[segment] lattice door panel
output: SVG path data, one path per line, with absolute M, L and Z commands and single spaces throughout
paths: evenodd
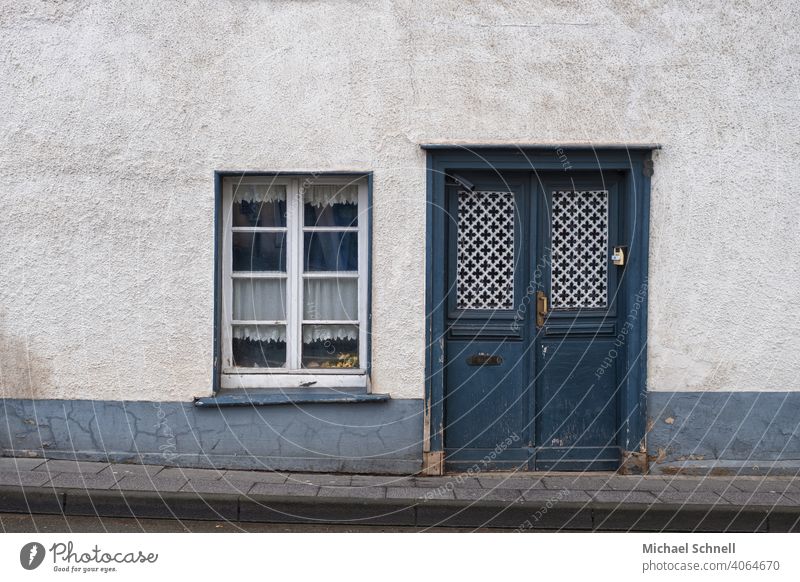
M 514 300 L 514 221 L 515 209 L 514 194 L 509 192 L 479 191 L 475 192 L 459 191 L 458 196 L 457 275 L 456 305 L 458 309 L 512 309 Z
M 551 301 L 553 309 L 603 308 L 607 306 L 608 284 L 608 190 L 587 190 L 583 191 L 552 191 L 551 247 L 552 251 L 551 282 Z

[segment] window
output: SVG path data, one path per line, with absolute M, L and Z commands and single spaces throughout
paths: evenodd
M 222 388 L 291 387 L 366 387 L 368 239 L 367 183 L 364 177 L 351 178 L 311 175 L 287 177 L 272 176 L 224 178 L 223 183 L 222 314 Z

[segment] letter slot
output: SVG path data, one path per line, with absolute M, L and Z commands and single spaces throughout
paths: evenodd
M 502 364 L 503 360 L 502 356 L 479 352 L 481 353 L 474 354 L 468 357 L 468 364 L 472 366 L 494 366 Z

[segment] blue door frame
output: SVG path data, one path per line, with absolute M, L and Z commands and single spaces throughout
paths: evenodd
M 579 146 L 536 146 L 520 147 L 423 145 L 427 153 L 426 333 L 425 438 L 424 448 L 427 473 L 441 472 L 444 467 L 444 416 L 447 301 L 448 276 L 445 268 L 447 243 L 446 212 L 447 205 L 445 181 L 463 173 L 524 171 L 531 172 L 621 172 L 626 199 L 620 224 L 627 250 L 626 267 L 619 284 L 619 297 L 623 305 L 639 304 L 635 316 L 626 320 L 625 351 L 622 362 L 619 407 L 622 422 L 616 445 L 626 454 L 636 454 L 645 452 L 646 405 L 647 259 L 648 255 L 650 183 L 652 172 L 651 152 L 659 147 L 653 145 L 593 147 Z

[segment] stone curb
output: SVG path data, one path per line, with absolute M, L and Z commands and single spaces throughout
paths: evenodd
M 800 506 L 742 506 L 703 504 L 625 504 L 590 502 L 559 502 L 548 508 L 540 502 L 476 501 L 448 499 L 431 500 L 337 497 L 237 495 L 111 490 L 62 489 L 3 486 L 0 490 L 0 512 L 155 519 L 202 520 L 242 522 L 438 527 L 495 528 L 518 531 L 537 530 L 603 531 L 800 532 Z

